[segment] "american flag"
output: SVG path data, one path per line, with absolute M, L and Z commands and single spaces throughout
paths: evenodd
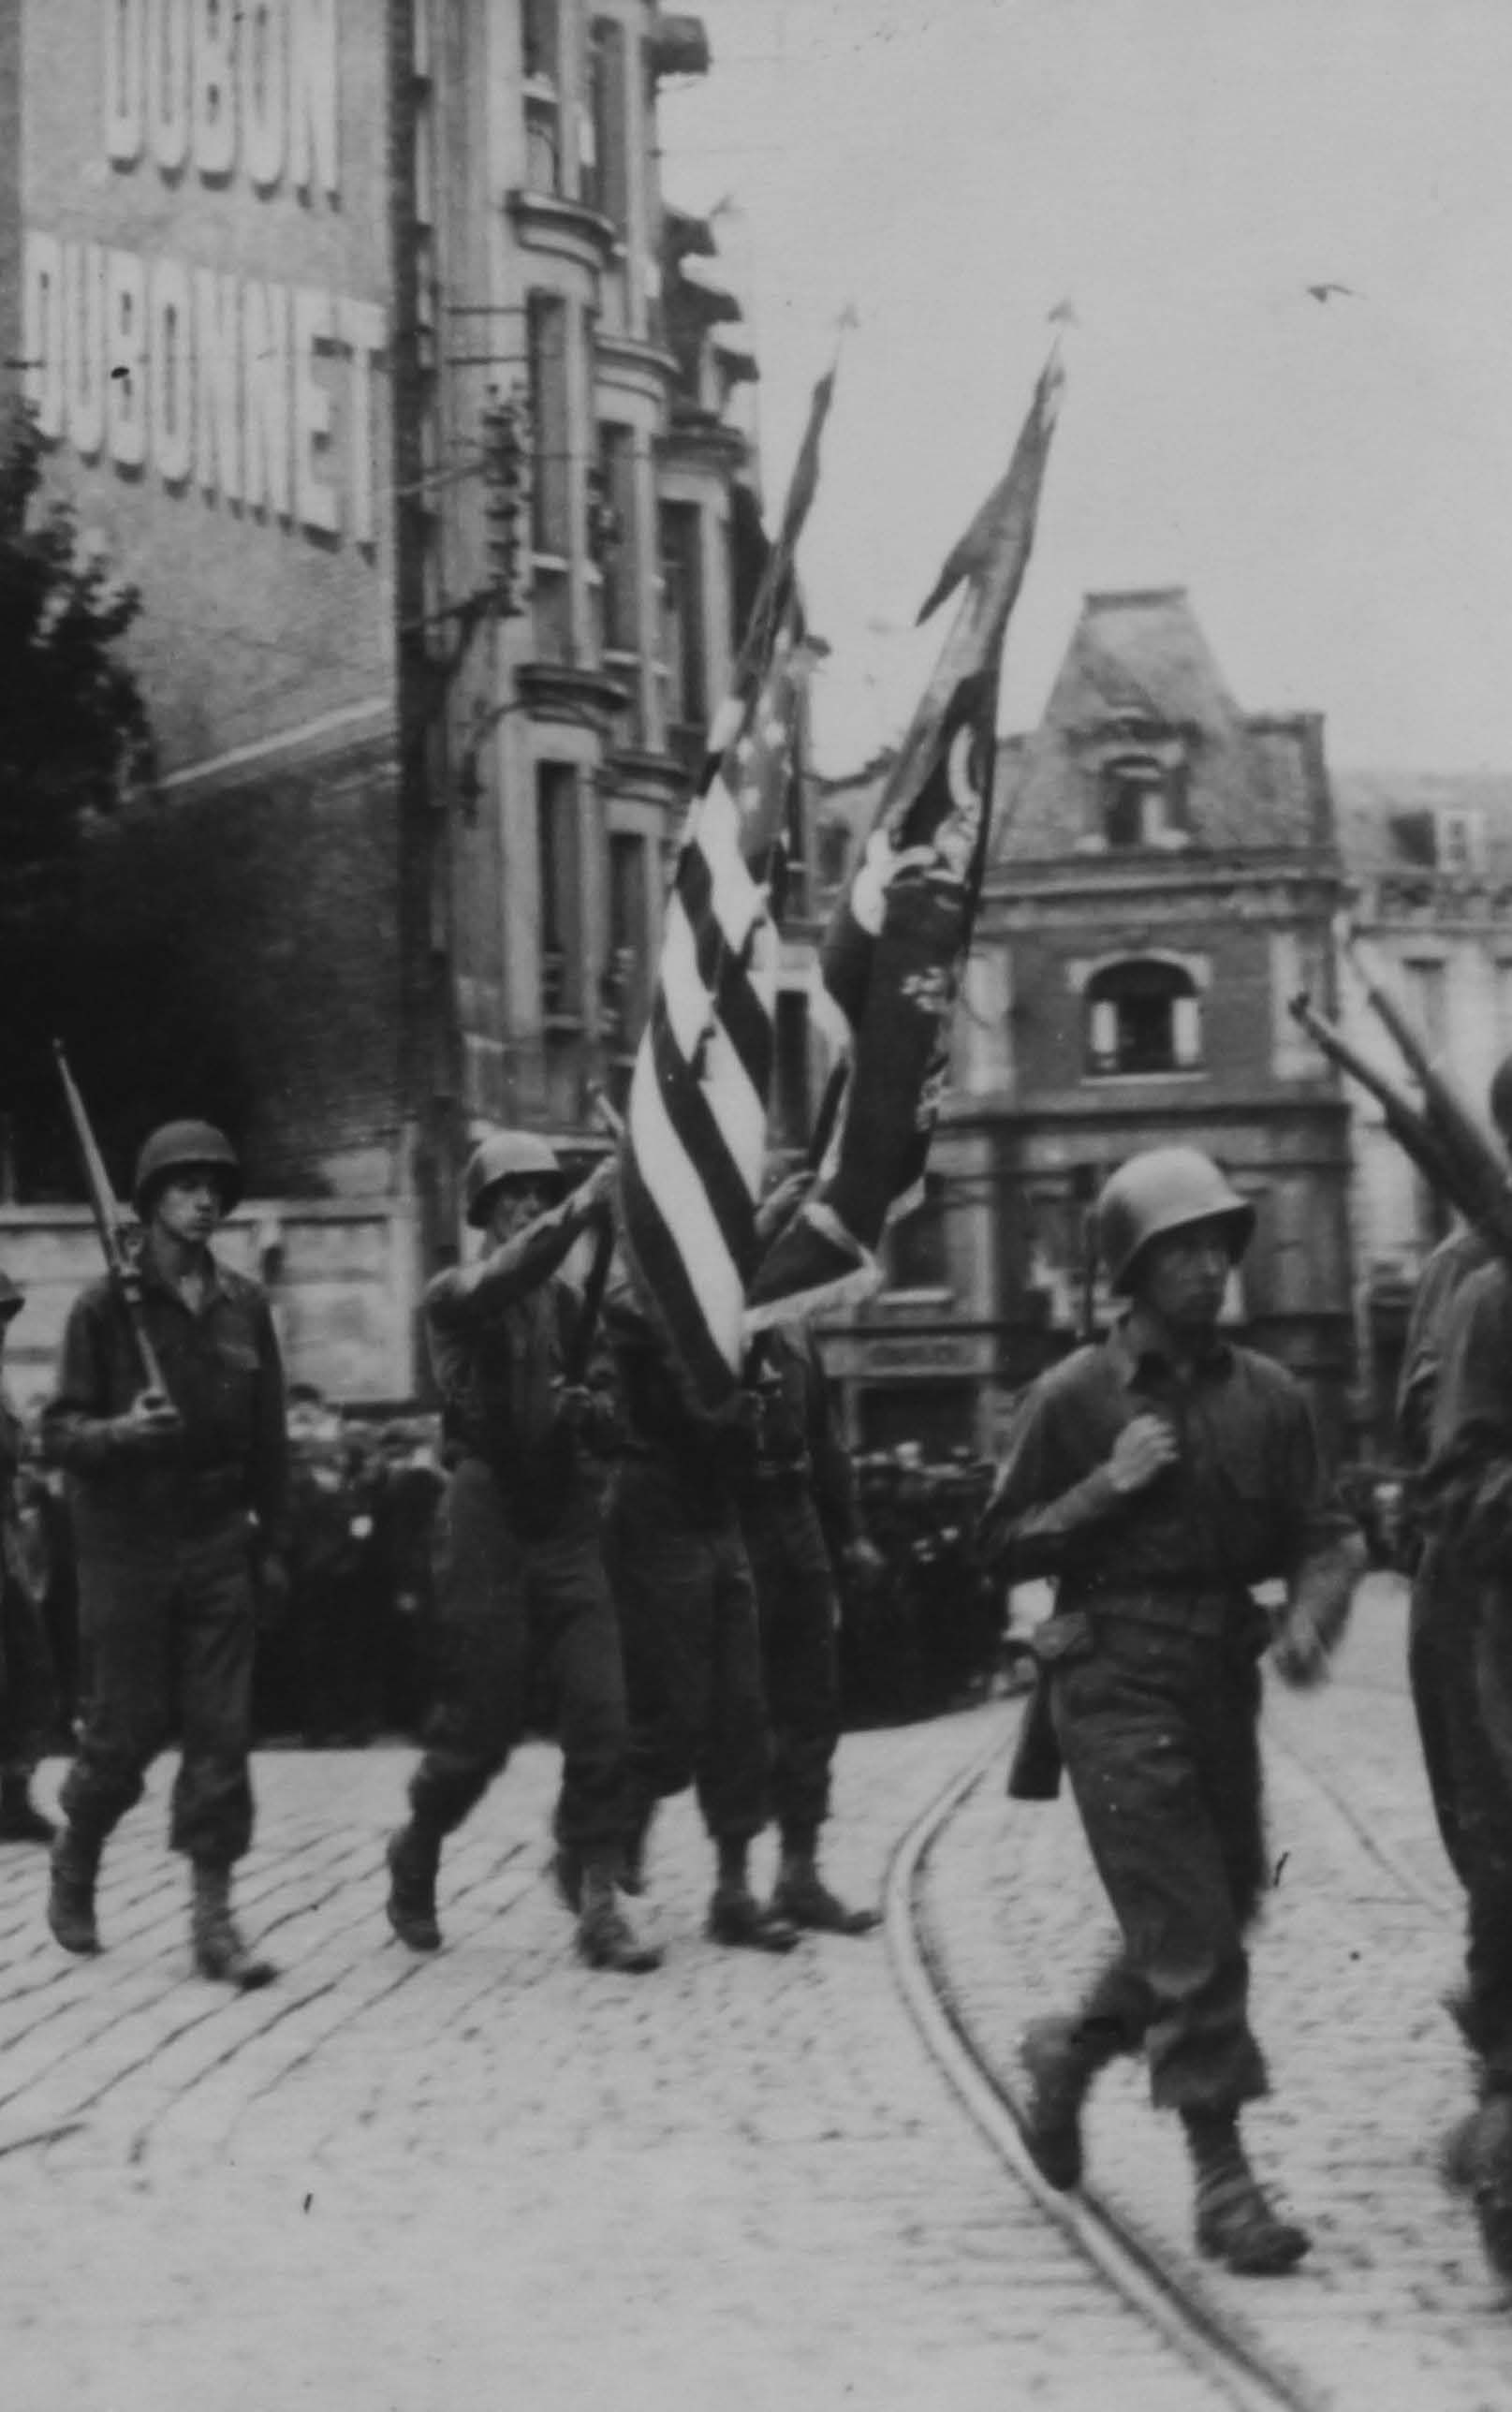
M 798 540 L 816 490 L 821 435 L 833 395 L 834 369 L 815 387 L 809 419 L 729 696 L 715 724 L 698 793 L 690 811 L 668 905 L 656 990 L 633 1074 L 620 1154 L 623 1241 L 632 1283 L 667 1341 L 692 1397 L 711 1414 L 727 1406 L 740 1388 L 746 1285 L 756 1255 L 755 1223 L 766 1154 L 778 959 L 777 919 L 788 852 L 792 741 L 813 651 L 804 636 L 795 567 Z
M 881 1280 L 877 1251 L 884 1230 L 917 1197 L 947 1070 L 950 1026 L 980 892 L 988 840 L 998 691 L 1006 631 L 1032 551 L 1043 478 L 1063 382 L 1058 343 L 1041 375 L 1007 470 L 947 560 L 919 616 L 925 618 L 960 587 L 965 589 L 939 661 L 891 770 L 864 847 L 822 942 L 815 1010 L 838 1050 L 830 1096 L 838 1101 L 813 1192 L 752 1274 L 745 1322 L 746 1333 L 869 1293 Z

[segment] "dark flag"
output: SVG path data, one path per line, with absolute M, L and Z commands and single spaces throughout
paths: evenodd
M 876 1251 L 887 1223 L 914 1201 L 922 1176 L 947 1068 L 950 1024 L 972 934 L 986 859 L 1000 670 L 1006 627 L 1031 554 L 1043 478 L 1063 382 L 1057 344 L 1041 375 L 1007 470 L 945 565 L 920 617 L 963 587 L 955 623 L 885 788 L 862 854 L 821 945 L 817 1007 L 838 1046 L 843 1088 L 813 1193 L 763 1258 L 749 1286 L 746 1333 L 870 1292 L 881 1278 Z
M 795 550 L 816 489 L 820 441 L 833 394 L 833 369 L 815 388 L 807 428 L 727 702 L 716 722 L 668 897 L 656 989 L 633 1075 L 621 1155 L 623 1238 L 634 1289 L 669 1343 L 694 1398 L 712 1413 L 727 1405 L 740 1385 L 745 1287 L 756 1256 L 755 1222 L 766 1155 L 778 959 L 776 922 L 788 854 L 791 751 L 800 699 L 814 654 L 803 635 Z

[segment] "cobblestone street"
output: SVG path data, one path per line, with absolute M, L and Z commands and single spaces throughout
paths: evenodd
M 0 2149 L 7 2207 L 6 2404 L 19 2412 L 440 2411 L 440 2406 L 808 2407 L 1200 2406 L 1221 2399 L 1093 2270 L 977 2135 L 929 2058 L 894 1984 L 886 1940 L 811 1940 L 788 1961 L 716 1951 L 699 1934 L 706 1855 L 684 1803 L 657 1829 L 653 1876 L 667 1969 L 642 1981 L 585 1973 L 541 1872 L 554 1758 L 530 1747 L 464 1834 L 444 1871 L 445 1952 L 418 1963 L 387 1936 L 380 1857 L 407 1762 L 398 1751 L 262 1757 L 262 1830 L 241 1890 L 248 1925 L 283 1961 L 280 1985 L 236 2000 L 186 1978 L 183 1872 L 162 1848 L 164 1770 L 107 1861 L 101 1961 L 66 1962 L 43 1929 L 41 1854 L 0 1854 L 4 1970 Z M 1399 1681 L 1400 1600 L 1373 1585 L 1339 1682 L 1318 1700 L 1272 1703 L 1278 1892 L 1257 1951 L 1259 2020 L 1278 2081 L 1255 2137 L 1319 2241 L 1299 2278 L 1260 2289 L 1197 2275 L 1329 2402 L 1465 2412 L 1512 2399 L 1512 2348 L 1466 2217 L 1436 2184 L 1431 2150 L 1463 2087 L 1437 1996 L 1453 1964 L 1454 1907 L 1441 1880 Z M 1024 2015 L 1065 1993 L 1102 1930 L 1072 1813 L 1006 1803 L 997 1765 L 935 1849 L 928 1912 L 982 2050 L 1007 2062 Z M 896 1841 L 957 1772 L 1008 1733 L 1018 1709 L 1007 1703 L 932 1725 L 847 1740 L 831 1872 L 858 1898 L 876 1893 Z M 1130 2075 L 1108 2085 L 1094 2120 L 1094 2176 L 1161 2253 L 1185 2256 L 1185 2201 L 1176 2143 Z

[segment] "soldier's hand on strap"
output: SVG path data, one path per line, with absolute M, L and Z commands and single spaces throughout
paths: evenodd
M 1271 1655 L 1278 1675 L 1291 1689 L 1314 1688 L 1328 1678 L 1330 1661 L 1329 1650 L 1310 1612 L 1293 1610 L 1284 1616 L 1273 1642 Z
M 161 1392 L 145 1391 L 138 1396 L 127 1412 L 111 1419 L 111 1437 L 117 1446 L 133 1453 L 148 1455 L 171 1453 L 183 1437 L 183 1425 L 178 1411 Z
M 1137 1417 L 1121 1431 L 1108 1464 L 1113 1487 L 1122 1495 L 1132 1495 L 1144 1490 L 1178 1459 L 1179 1444 L 1172 1427 L 1159 1415 L 1148 1413 Z
M 844 1562 L 846 1570 L 866 1591 L 874 1588 L 886 1573 L 886 1563 L 882 1552 L 868 1536 L 858 1536 L 844 1546 Z

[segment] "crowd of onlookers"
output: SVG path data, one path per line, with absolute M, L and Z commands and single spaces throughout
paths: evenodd
M 383 1733 L 418 1734 L 429 1701 L 434 1640 L 433 1541 L 445 1475 L 437 1419 L 420 1413 L 381 1421 L 340 1408 L 311 1385 L 294 1384 L 288 1405 L 293 1491 L 288 1601 L 263 1623 L 257 1680 L 257 1722 L 262 1742 L 357 1747 Z M 843 1581 L 842 1681 L 847 1720 L 855 1725 L 929 1714 L 986 1690 L 1004 1668 L 1005 1606 L 1002 1588 L 980 1563 L 974 1536 L 992 1469 L 963 1450 L 936 1463 L 910 1443 L 855 1460 L 861 1513 L 883 1563 L 870 1579 Z M 80 1639 L 68 1524 L 58 1480 L 32 1454 L 20 1478 L 18 1506 L 28 1574 L 43 1608 L 61 1699 L 58 1747 L 67 1749 L 89 1674 Z

